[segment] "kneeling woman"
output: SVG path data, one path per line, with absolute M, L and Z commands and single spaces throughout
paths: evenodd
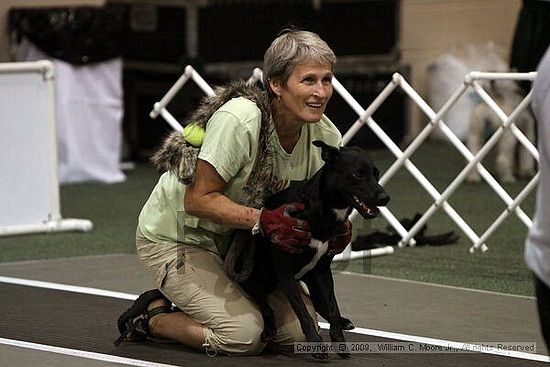
M 206 129 L 192 178 L 184 185 L 175 172 L 164 172 L 140 214 L 136 237 L 137 251 L 141 260 L 152 276 L 158 289 L 146 292 L 119 319 L 121 339 L 137 340 L 153 336 L 168 338 L 197 349 L 208 348 L 224 354 L 258 354 L 265 346 L 260 337 L 263 330 L 263 320 L 257 307 L 236 283 L 225 274 L 222 260 L 234 230 L 257 228 L 276 245 L 290 252 L 299 252 L 300 248 L 309 244 L 310 236 L 307 223 L 288 216 L 284 206 L 274 210 L 261 209 L 262 196 L 285 188 L 291 180 L 301 180 L 311 177 L 322 165 L 320 150 L 312 145 L 313 140 L 322 140 L 331 146 L 341 145 L 341 134 L 324 114 L 325 108 L 333 93 L 332 80 L 336 58 L 330 47 L 313 32 L 291 30 L 284 32 L 274 40 L 264 56 L 263 79 L 266 91 L 251 87 L 249 91 L 230 98 L 232 92 L 224 91 L 217 95 L 228 100 L 213 100 L 203 105 L 200 116 L 207 116 Z M 279 348 L 292 350 L 294 342 L 306 340 L 297 318 L 281 289 L 270 295 L 269 302 L 275 313 L 277 333 L 273 341 Z M 343 235 L 334 239 L 329 245 L 339 253 L 349 242 L 352 228 L 346 224 Z M 304 293 L 303 298 L 315 320 L 315 313 L 309 297 Z

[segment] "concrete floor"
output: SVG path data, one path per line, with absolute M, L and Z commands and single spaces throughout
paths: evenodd
M 547 354 L 539 328 L 534 298 L 508 295 L 385 278 L 367 275 L 340 273 L 335 275 L 336 290 L 342 313 L 353 321 L 357 327 L 460 342 L 537 342 L 537 354 Z M 152 287 L 152 281 L 141 266 L 136 256 L 124 254 L 10 263 L 0 264 L 0 276 L 37 280 L 137 294 Z M 115 364 L 4 345 L 0 342 L 0 366 L 110 366 Z

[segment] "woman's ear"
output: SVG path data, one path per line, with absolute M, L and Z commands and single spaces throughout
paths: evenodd
M 278 79 L 270 78 L 269 81 L 269 86 L 274 94 L 277 96 L 280 96 L 281 94 L 281 85 Z

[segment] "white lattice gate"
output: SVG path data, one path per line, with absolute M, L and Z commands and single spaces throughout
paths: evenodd
M 469 251 L 473 253 L 478 249 L 484 252 L 488 249 L 486 241 L 494 233 L 507 217 L 513 213 L 529 228 L 533 224 L 531 219 L 519 206 L 527 196 L 537 185 L 539 178 L 538 173 L 533 177 L 519 194 L 514 198 L 505 190 L 480 162 L 498 141 L 506 128 L 510 131 L 538 162 L 539 155 L 533 143 L 515 126 L 514 122 L 519 114 L 530 105 L 531 93 L 529 93 L 510 115 L 506 114 L 483 88 L 480 81 L 487 80 L 533 80 L 537 73 L 490 73 L 472 72 L 465 76 L 464 81 L 438 111 L 434 111 L 400 74 L 395 73 L 389 83 L 367 108 L 363 108 L 334 76 L 333 81 L 334 89 L 358 115 L 357 120 L 343 136 L 343 144 L 347 144 L 358 131 L 366 126 L 383 142 L 396 159 L 387 171 L 382 174 L 379 182 L 383 187 L 395 174 L 402 167 L 408 170 L 434 201 L 410 230 L 405 229 L 391 211 L 385 207 L 380 208 L 381 214 L 397 232 L 402 237 L 398 247 L 415 245 L 414 237 L 440 208 L 450 217 L 469 239 L 473 243 Z M 463 94 L 474 91 L 497 115 L 502 124 L 493 134 L 475 156 L 444 122 L 443 117 L 455 104 Z M 450 197 L 464 181 L 469 172 L 476 168 L 481 176 L 505 203 L 507 207 L 480 236 L 470 226 L 448 202 Z M 409 160 L 413 153 L 423 144 L 434 129 L 441 129 L 442 133 L 468 162 L 459 175 L 440 193 L 420 170 Z M 416 138 L 403 150 L 388 136 L 372 116 L 395 90 L 401 88 L 410 98 L 429 118 L 429 122 Z M 150 115 L 152 119 L 161 115 L 177 132 L 183 129 L 180 123 L 167 111 L 167 106 L 173 98 L 189 80 L 193 80 L 207 95 L 214 95 L 214 91 L 192 66 L 187 66 L 182 75 L 160 101 L 155 103 Z M 349 245 L 345 252 L 335 257 L 335 261 L 343 260 L 394 252 L 392 247 L 354 252 Z M 255 68 L 247 82 L 254 83 L 261 81 L 262 71 Z M 355 210 L 351 216 L 358 215 Z
M 59 188 L 57 169 L 57 149 L 55 127 L 55 104 L 54 83 L 55 71 L 52 62 L 44 60 L 33 62 L 0 63 L 0 163 L 0 170 L 2 174 L 2 187 L 0 191 L 0 236 L 9 236 L 33 233 L 64 231 L 90 231 L 93 226 L 91 221 L 83 219 L 70 219 L 62 218 L 60 207 Z

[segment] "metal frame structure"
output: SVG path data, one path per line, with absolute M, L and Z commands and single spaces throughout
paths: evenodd
M 5 212 L 0 214 L 0 237 L 32 233 L 63 231 L 90 231 L 93 226 L 91 221 L 82 219 L 63 219 L 60 212 L 59 187 L 57 172 L 57 153 L 55 127 L 54 65 L 49 61 L 0 63 L 0 78 L 5 80 L 12 78 L 8 97 L 4 102 L 8 103 L 3 108 L 3 120 L 0 129 L 0 141 L 7 140 L 0 145 L 0 152 L 10 154 L 5 158 L 5 164 L 0 164 L 6 181 L 15 180 L 5 186 L 6 190 L 0 194 Z M 39 98 L 34 101 L 30 95 L 16 93 L 19 87 L 26 88 L 21 92 L 34 91 Z M 16 110 L 17 105 L 25 105 L 25 111 Z M 24 164 L 31 164 L 35 166 L 28 167 Z M 18 79 L 18 85 L 13 83 Z
M 537 185 L 539 178 L 538 172 L 516 197 L 512 198 L 480 162 L 494 146 L 505 129 L 509 129 L 525 148 L 538 160 L 539 155 L 535 147 L 515 125 L 513 120 L 529 105 L 531 97 L 530 92 L 508 117 L 479 83 L 484 80 L 533 80 L 537 73 L 492 73 L 472 72 L 465 76 L 464 81 L 436 113 L 399 73 L 393 74 L 392 79 L 370 105 L 365 110 L 334 76 L 333 83 L 334 89 L 358 115 L 358 119 L 343 136 L 343 145 L 347 144 L 356 133 L 366 125 L 374 132 L 396 158 L 394 162 L 379 180 L 383 187 L 401 167 L 405 167 L 433 199 L 433 203 L 410 230 L 406 230 L 388 208 L 380 208 L 381 213 L 402 238 L 398 247 L 415 246 L 414 237 L 440 207 L 450 217 L 472 242 L 471 253 L 478 249 L 484 252 L 488 250 L 487 240 L 511 213 L 515 213 L 528 228 L 532 225 L 532 221 L 519 205 Z M 497 114 L 502 124 L 477 154 L 473 154 L 445 123 L 443 117 L 462 95 L 472 89 Z M 482 235 L 478 236 L 475 232 L 448 202 L 449 198 L 463 182 L 471 169 L 477 169 L 487 183 L 508 206 Z M 436 127 L 440 129 L 453 146 L 464 156 L 468 163 L 443 192 L 439 192 L 416 166 L 409 159 Z M 414 140 L 403 150 L 386 134 L 382 128 L 372 117 L 377 110 L 397 88 L 401 88 L 410 98 L 429 117 L 429 122 Z M 172 99 L 181 89 L 185 83 L 191 79 L 208 95 L 213 95 L 214 91 L 191 66 L 187 66 L 183 74 L 160 101 L 155 103 L 150 115 L 154 119 L 160 114 L 174 129 L 181 131 L 182 127 L 166 108 Z M 349 245 L 343 253 L 335 257 L 335 261 L 393 253 L 393 247 L 354 252 Z M 262 80 L 262 71 L 256 67 L 247 82 L 252 84 Z M 358 214 L 354 210 L 352 217 Z

